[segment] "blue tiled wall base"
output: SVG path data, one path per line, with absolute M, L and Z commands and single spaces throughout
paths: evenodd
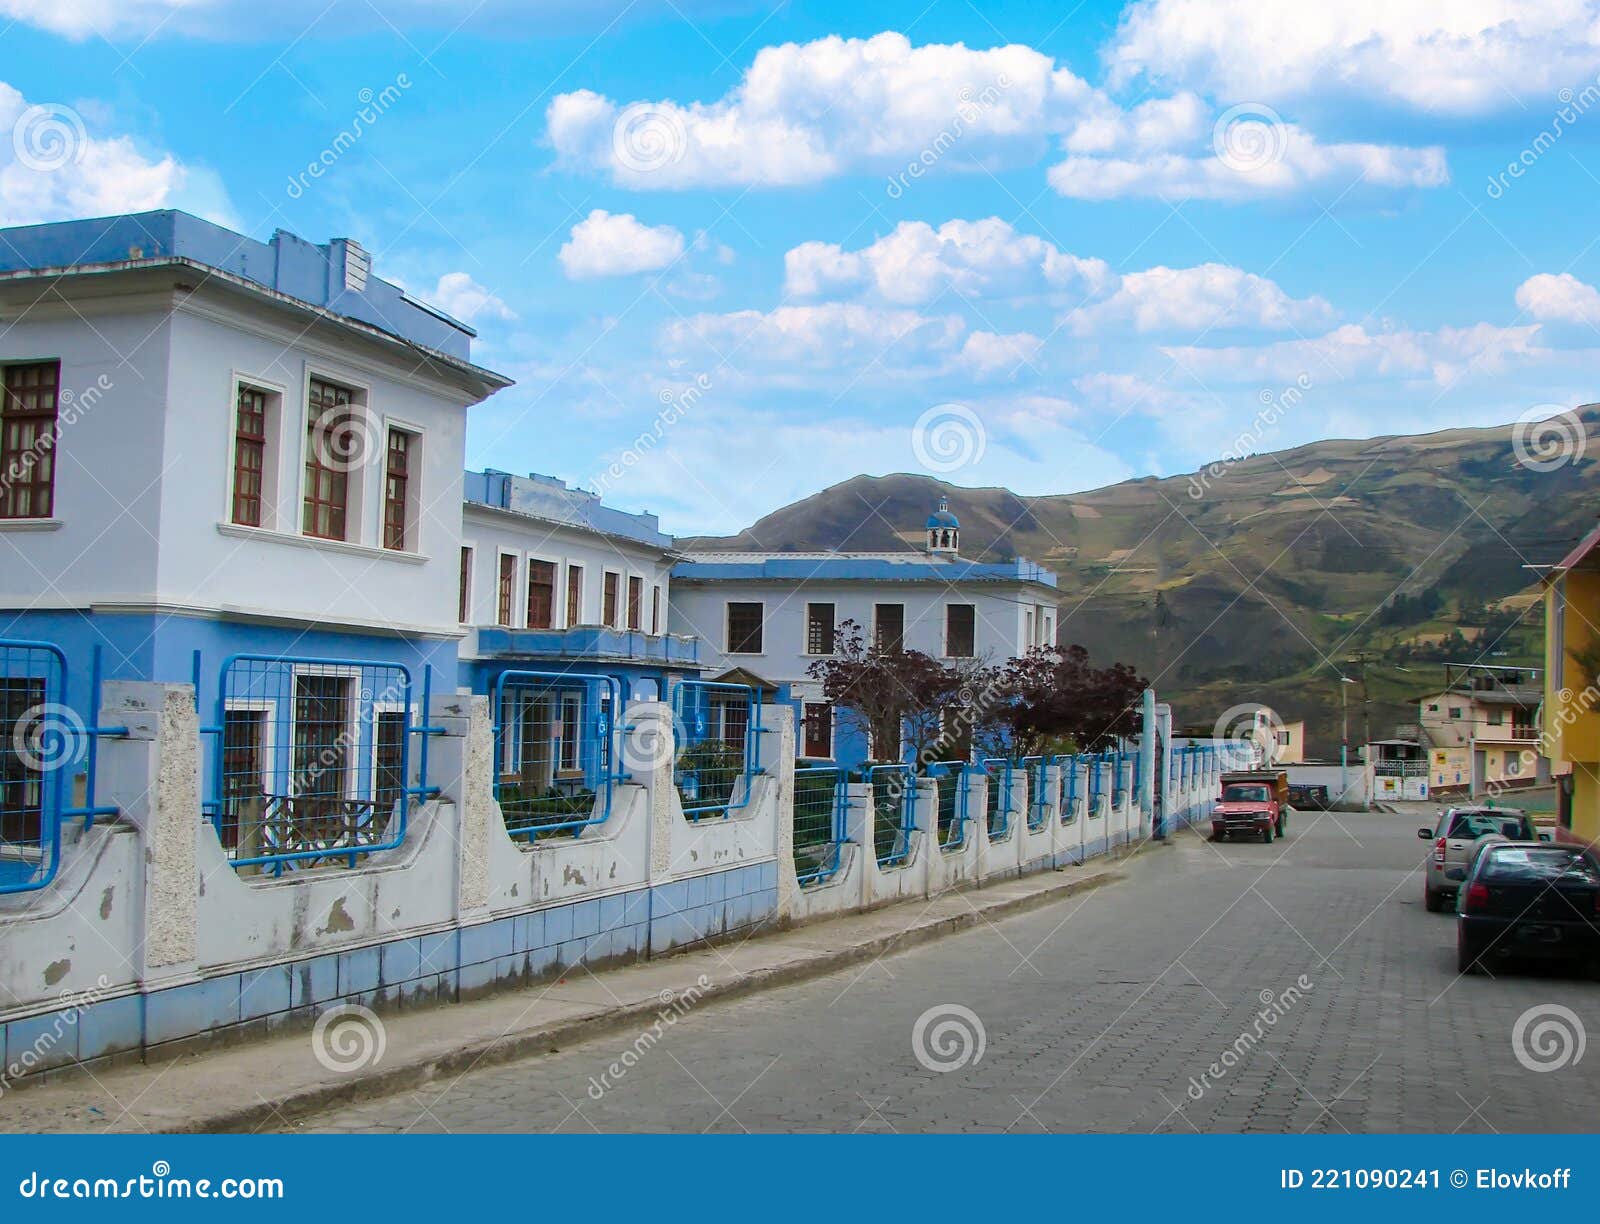
M 203 1037 L 265 1031 L 310 1019 L 320 1009 L 336 1002 L 399 1008 L 464 998 L 550 976 L 577 965 L 626 962 L 772 922 L 777 911 L 777 863 L 770 861 L 659 886 L 547 908 L 479 924 L 291 962 L 220 975 L 168 989 L 98 1001 L 73 1012 L 52 1012 L 0 1024 L 0 1065 L 24 1076 L 76 1063 Z

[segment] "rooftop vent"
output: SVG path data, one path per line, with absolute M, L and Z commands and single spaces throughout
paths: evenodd
M 371 256 L 359 243 L 351 239 L 336 240 L 336 246 L 342 248 L 344 257 L 343 283 L 345 290 L 355 292 L 365 292 L 371 268 Z

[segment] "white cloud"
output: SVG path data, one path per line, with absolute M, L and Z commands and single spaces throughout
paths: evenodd
M 924 305 L 948 290 L 969 298 L 1009 297 L 1075 288 L 1081 292 L 1098 292 L 1112 277 L 1108 266 L 1099 259 L 1081 259 L 1036 236 L 1020 233 L 998 216 L 976 221 L 950 220 L 936 229 L 924 222 L 902 222 L 890 234 L 855 252 L 833 244 L 808 241 L 785 255 L 786 292 L 801 298 L 868 290 L 884 301 L 905 305 Z
M 547 111 L 548 134 L 562 162 L 575 168 L 608 171 L 616 182 L 630 187 L 667 189 L 742 184 L 777 186 L 816 182 L 849 171 L 893 172 L 928 153 L 930 158 L 974 165 L 1021 152 L 1036 158 L 1048 134 L 1061 131 L 1109 104 L 1080 78 L 1032 48 L 1014 44 L 980 51 L 960 43 L 913 46 L 903 33 L 885 32 L 868 39 L 832 37 L 763 48 L 733 91 L 713 102 L 648 101 L 624 105 L 585 89 L 555 97 Z
M 1516 305 L 1529 316 L 1539 321 L 1600 324 L 1600 291 L 1568 273 L 1556 274 L 1543 273 L 1531 277 L 1519 286 L 1515 294 Z
M 31 105 L 14 87 L 0 81 L 0 224 L 14 225 L 147 210 L 180 205 L 227 224 L 232 218 L 224 195 L 210 172 L 187 166 L 169 153 L 148 157 L 126 136 L 98 136 L 91 134 L 83 117 L 70 107 L 52 103 Z
M 1580 87 L 1593 79 L 1600 60 L 1600 4 L 1593 0 L 1475 0 L 1452 3 L 1419 3 L 1390 0 L 1341 0 L 1336 4 L 1264 4 L 1256 0 L 1139 0 L 1127 9 L 1114 41 L 1105 53 L 1113 83 L 1121 86 L 1140 74 L 1160 84 L 1197 87 L 1225 100 L 1277 101 L 1332 96 L 1370 104 L 1376 99 L 1425 113 L 1464 116 L 1516 110 L 1519 98 L 1552 97 L 1560 86 Z
M 968 332 L 966 323 L 957 315 L 931 316 L 907 309 L 894 309 L 859 303 L 831 302 L 812 305 L 783 306 L 768 312 L 751 310 L 720 314 L 701 314 L 667 324 L 662 337 L 666 352 L 685 362 L 695 355 L 724 364 L 740 378 L 796 386 L 816 386 L 818 372 L 848 370 L 900 379 L 924 379 L 959 374 L 979 378 L 1007 376 L 1036 357 L 1043 342 L 1028 333 L 1001 335 L 989 332 Z
M 613 214 L 597 208 L 585 219 L 572 227 L 570 240 L 559 249 L 558 259 L 570 280 L 622 276 L 664 269 L 684 253 L 685 241 L 682 233 L 669 225 L 645 226 L 632 214 Z
M 1302 299 L 1291 298 L 1276 282 L 1232 266 L 1212 263 L 1186 268 L 1158 267 L 1124 276 L 1116 292 L 1103 301 L 1073 312 L 1068 318 L 1072 329 L 1080 335 L 1104 329 L 1109 324 L 1130 323 L 1136 332 L 1203 331 L 1219 328 L 1248 327 L 1277 330 L 1317 327 L 1331 322 L 1335 313 L 1329 302 L 1318 296 Z
M 1437 147 L 1412 148 L 1362 143 L 1320 144 L 1311 133 L 1294 124 L 1278 121 L 1253 123 L 1255 137 L 1268 143 L 1261 150 L 1197 156 L 1159 150 L 1137 157 L 1071 156 L 1048 171 L 1048 181 L 1062 196 L 1101 201 L 1131 197 L 1233 201 L 1289 196 L 1309 190 L 1325 190 L 1331 201 L 1352 190 L 1435 188 L 1450 181 L 1444 150 Z
M 1163 347 L 1162 351 L 1190 376 L 1204 383 L 1266 382 L 1287 385 L 1306 375 L 1316 384 L 1381 380 L 1429 380 L 1444 387 L 1469 374 L 1489 375 L 1502 373 L 1515 366 L 1548 357 L 1551 351 L 1538 345 L 1539 325 L 1503 327 L 1482 323 L 1464 328 L 1441 328 L 1433 333 L 1400 329 L 1373 332 L 1361 325 L 1346 325 L 1311 339 L 1283 341 L 1266 345 L 1207 348 L 1192 346 Z
M 475 281 L 466 272 L 453 272 L 442 275 L 428 299 L 453 317 L 471 323 L 482 317 L 511 320 L 517 317 L 503 300 Z

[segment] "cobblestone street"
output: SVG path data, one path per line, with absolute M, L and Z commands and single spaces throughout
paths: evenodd
M 1418 867 L 1428 849 L 1414 834 L 1432 807 L 1399 814 L 1300 814 L 1283 843 L 1211 845 L 1190 834 L 1129 862 L 1124 882 L 831 976 L 693 1010 L 656 1040 L 621 1031 L 548 1055 L 322 1115 L 302 1129 L 338 1131 L 1006 1131 L 1531 1131 L 1593 1128 L 1600 1055 L 1548 1073 L 1527 1068 L 1513 1053 L 1512 1028 L 1527 1008 L 1560 1003 L 1591 1025 L 1600 987 L 1577 975 L 1526 972 L 1458 979 L 1452 917 L 1425 913 Z M 941 1056 L 960 1062 L 960 1034 L 936 1020 L 925 1028 L 921 1060 L 912 1040 L 920 1016 L 949 1004 L 970 1009 L 982 1026 L 982 1055 L 949 1072 L 929 1068 Z M 639 1052 L 619 1076 L 607 1069 L 631 1049 Z

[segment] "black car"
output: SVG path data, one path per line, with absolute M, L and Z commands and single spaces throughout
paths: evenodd
M 1291 806 L 1298 810 L 1329 810 L 1329 788 L 1324 785 L 1300 784 L 1290 784 L 1288 788 L 1288 801 Z
M 1464 873 L 1457 894 L 1458 971 L 1472 974 L 1496 958 L 1511 957 L 1579 961 L 1592 966 L 1600 952 L 1600 860 L 1587 847 L 1535 842 L 1487 842 Z

